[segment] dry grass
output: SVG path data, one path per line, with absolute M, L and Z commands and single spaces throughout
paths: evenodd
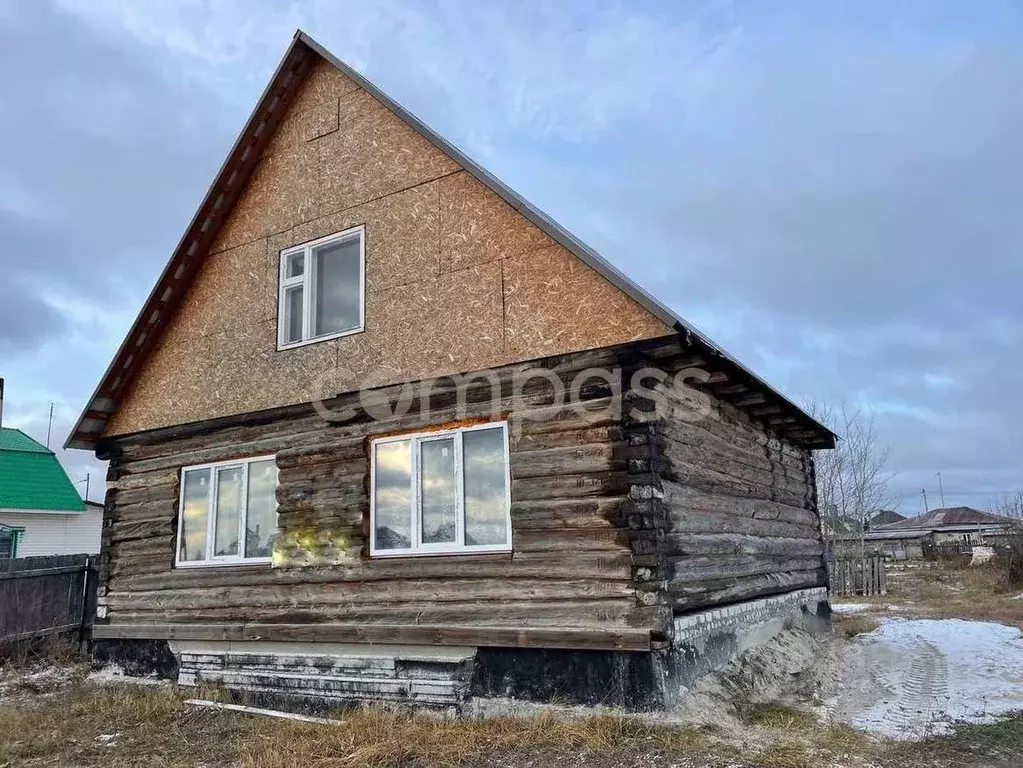
M 889 577 L 889 595 L 874 600 L 899 605 L 901 615 L 935 618 L 958 618 L 1003 623 L 1023 628 L 1023 600 L 1012 599 L 1020 590 L 1010 585 L 1006 576 L 1005 564 L 997 560 L 977 566 L 968 566 L 969 558 L 922 564 L 918 567 L 890 571 Z
M 861 634 L 867 634 L 879 628 L 880 622 L 874 617 L 868 614 L 856 613 L 833 614 L 833 625 L 835 630 L 847 637 L 851 638 Z
M 65 635 L 53 635 L 40 640 L 20 642 L 3 647 L 0 653 L 0 666 L 17 669 L 30 667 L 43 663 L 61 665 L 67 665 L 86 661 L 80 645 Z
M 0 706 L 0 765 L 37 765 L 122 766 L 144 764 L 158 766 L 250 766 L 254 768 L 316 768 L 341 765 L 356 768 L 398 766 L 488 766 L 529 764 L 542 765 L 582 757 L 589 766 L 629 766 L 628 755 L 661 756 L 670 760 L 686 760 L 695 753 L 705 757 L 696 766 L 733 760 L 735 751 L 706 731 L 653 726 L 628 717 L 603 716 L 567 719 L 548 715 L 518 718 L 460 719 L 368 709 L 343 713 L 340 726 L 327 726 L 198 709 L 184 705 L 185 694 L 170 687 L 153 688 L 128 685 L 98 686 L 79 683 L 61 693 Z
M 97 686 L 78 682 L 61 692 L 0 704 L 0 765 L 37 766 L 243 766 L 254 768 L 345 766 L 351 768 L 414 766 L 589 766 L 596 768 L 655 766 L 755 765 L 782 768 L 828 765 L 861 766 L 872 765 L 905 768 L 967 764 L 1018 765 L 1023 763 L 1023 716 L 989 726 L 968 726 L 947 737 L 916 746 L 879 740 L 847 728 L 822 724 L 810 713 L 769 703 L 742 707 L 743 731 L 730 739 L 715 731 L 669 727 L 618 716 L 566 718 L 548 714 L 532 717 L 459 720 L 371 709 L 343 713 L 340 726 L 325 726 L 192 708 L 183 704 L 185 694 L 171 687 Z

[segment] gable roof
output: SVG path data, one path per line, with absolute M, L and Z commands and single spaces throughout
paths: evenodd
M 1014 522 L 1008 518 L 961 505 L 960 507 L 940 508 L 928 511 L 926 514 L 876 527 L 874 531 L 879 533 L 892 531 L 915 530 L 935 530 L 948 527 L 957 527 L 987 525 L 1006 525 Z
M 878 527 L 906 520 L 906 516 L 902 515 L 894 510 L 881 510 L 867 521 L 867 524 L 870 529 L 875 529 Z
M 368 81 L 299 29 L 156 284 L 68 438 L 64 447 L 93 449 L 148 352 L 180 302 L 211 243 L 228 216 L 307 73 L 317 61 L 325 59 L 554 240 L 660 320 L 680 333 L 687 343 L 719 361 L 726 372 L 716 383 L 728 382 L 728 399 L 739 400 L 753 392 L 763 414 L 757 414 L 781 434 L 809 448 L 833 448 L 835 435 L 718 346 L 546 214 L 535 207 Z
M 0 428 L 0 509 L 76 512 L 85 511 L 85 505 L 53 452 L 18 429 Z

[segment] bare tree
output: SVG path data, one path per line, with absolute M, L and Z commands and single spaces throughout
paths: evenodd
M 861 535 L 861 553 L 864 547 L 863 534 L 867 520 L 881 510 L 892 505 L 893 499 L 888 486 L 895 473 L 888 469 L 889 448 L 879 444 L 875 428 L 875 414 L 860 407 L 851 408 L 844 402 L 837 407 L 811 400 L 807 405 L 808 412 L 839 436 L 835 449 L 814 452 L 818 494 L 818 506 L 826 536 L 827 529 L 849 521 L 854 522 Z
M 1013 524 L 1006 537 L 1008 548 L 1007 576 L 1010 583 L 1015 584 L 1023 583 L 1023 490 L 1018 490 L 1013 493 L 1005 495 L 996 502 L 992 511 L 1012 520 Z

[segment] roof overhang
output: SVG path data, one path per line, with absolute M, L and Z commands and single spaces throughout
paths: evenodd
M 225 161 L 154 288 L 65 443 L 66 448 L 94 449 L 144 358 L 181 301 L 189 283 L 253 171 L 277 125 L 314 62 L 322 58 L 332 64 L 553 239 L 691 343 L 716 357 L 769 402 L 763 407 L 771 410 L 767 415 L 794 440 L 809 448 L 833 448 L 837 436 L 776 390 L 554 220 L 546 215 L 380 90 L 375 85 L 299 30 Z

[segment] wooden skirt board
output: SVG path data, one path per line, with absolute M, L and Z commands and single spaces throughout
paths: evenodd
M 95 625 L 92 637 L 103 640 L 179 640 L 337 642 L 456 646 L 519 647 L 597 650 L 649 651 L 651 647 L 650 630 L 641 629 L 591 630 L 586 629 L 558 630 L 543 628 L 524 628 L 433 626 L 337 623 L 309 624 L 212 623 L 144 624 L 113 624 Z

